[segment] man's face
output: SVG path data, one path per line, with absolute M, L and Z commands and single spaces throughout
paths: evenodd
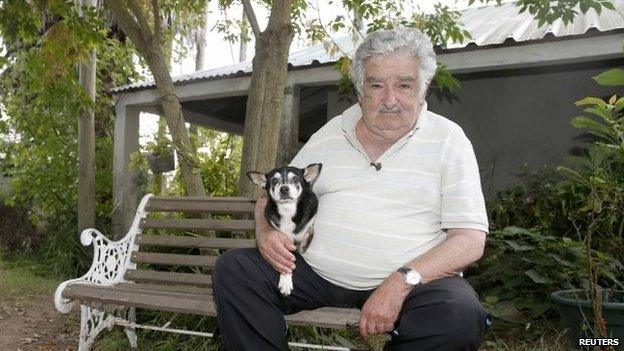
M 362 108 L 364 124 L 368 131 L 375 135 L 388 141 L 396 141 L 408 132 L 413 126 L 420 112 L 422 99 L 424 95 L 420 90 L 419 77 L 420 68 L 418 62 L 412 55 L 405 53 L 389 54 L 370 57 L 364 64 L 365 74 L 363 88 L 363 94 L 358 98 Z

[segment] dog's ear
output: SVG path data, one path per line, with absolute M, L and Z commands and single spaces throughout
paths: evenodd
M 304 178 L 308 183 L 313 184 L 314 182 L 318 177 L 320 173 L 322 167 L 322 163 L 314 163 L 316 164 L 311 164 L 306 167 L 303 172 Z
M 246 173 L 249 179 L 254 183 L 259 186 L 263 188 L 266 188 L 266 175 L 262 173 L 253 171 L 250 171 Z

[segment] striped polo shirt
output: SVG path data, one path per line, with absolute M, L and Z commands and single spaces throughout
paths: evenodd
M 302 257 L 322 277 L 336 285 L 355 290 L 375 289 L 392 272 L 441 243 L 447 237 L 443 229 L 454 228 L 468 228 L 488 232 L 488 224 L 476 158 L 471 144 L 460 126 L 446 118 L 431 112 L 424 105 L 414 127 L 375 161 L 382 165 L 379 170 L 371 166 L 371 161 L 355 136 L 355 127 L 362 114 L 358 103 L 330 121 L 312 136 L 290 164 L 302 168 L 312 163 L 322 163 L 322 170 L 312 189 L 320 200 L 314 227 L 315 234 L 309 248 Z

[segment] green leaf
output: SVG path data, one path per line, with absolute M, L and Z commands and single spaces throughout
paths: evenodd
M 486 303 L 491 304 L 497 303 L 499 300 L 500 299 L 496 296 L 488 295 L 490 296 L 486 296 L 484 300 Z
M 571 123 L 575 128 L 582 129 L 586 129 L 598 132 L 602 135 L 608 134 L 608 128 L 603 124 L 591 118 L 580 116 L 574 118 Z
M 533 250 L 536 248 L 534 246 L 530 245 L 523 245 L 519 244 L 514 241 L 510 240 L 504 240 L 504 242 L 508 244 L 514 251 L 528 251 Z
M 613 4 L 609 1 L 605 1 L 601 3 L 603 7 L 604 7 L 610 10 L 614 10 L 615 12 L 615 8 Z
M 527 270 L 529 271 L 525 271 L 525 274 L 531 278 L 535 283 L 540 284 L 550 284 L 554 282 L 549 278 L 534 270 Z
M 615 107 L 615 111 L 617 112 L 621 111 L 624 107 L 624 96 L 622 97 L 621 97 L 616 101 L 614 105 Z
M 576 106 L 591 105 L 605 105 L 605 103 L 602 99 L 595 97 L 586 97 L 576 102 L 575 103 Z
M 597 83 L 603 86 L 615 86 L 624 85 L 624 69 L 616 68 L 603 72 L 596 76 L 592 77 Z

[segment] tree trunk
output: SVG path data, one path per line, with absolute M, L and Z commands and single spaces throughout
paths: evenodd
M 239 53 L 239 62 L 242 62 L 247 60 L 247 43 L 246 39 L 242 33 L 241 34 L 240 38 Z M 242 20 L 243 26 L 247 25 L 248 24 L 247 17 L 246 17 L 244 9 L 243 8 L 242 16 Z
M 157 195 L 165 195 L 166 185 L 165 178 L 163 173 L 154 174 L 154 182 L 153 193 Z M 167 126 L 166 121 L 163 117 L 159 117 L 158 122 L 158 128 L 156 134 L 156 142 L 159 143 L 165 136 L 167 132 Z
M 209 30 L 208 22 L 209 8 L 209 3 L 208 0 L 205 4 L 203 16 L 203 26 L 198 30 L 195 38 L 197 51 L 195 59 L 195 71 L 200 71 L 205 69 L 206 53 L 206 36 Z
M 294 37 L 294 32 L 291 23 L 291 10 L 292 0 L 276 0 L 273 4 L 269 21 L 265 30 L 256 36 L 255 53 L 252 63 L 253 70 L 249 98 L 248 96 L 244 133 L 244 140 L 241 171 L 239 181 L 239 191 L 242 196 L 251 196 L 257 193 L 257 188 L 246 178 L 246 172 L 252 170 L 266 172 L 275 166 L 280 127 L 283 113 L 284 93 L 287 81 L 287 68 L 289 48 Z
M 80 232 L 85 229 L 95 227 L 95 142 L 94 111 L 92 107 L 88 107 L 78 119 L 78 202 L 77 206 L 78 222 L 78 231 Z M 92 50 L 86 63 L 80 66 L 79 73 L 80 84 L 92 101 L 95 101 L 96 91 L 96 51 Z M 96 0 L 84 0 L 78 2 L 78 6 L 96 6 Z
M 111 10 L 115 19 L 124 32 L 128 35 L 146 61 L 154 78 L 160 97 L 160 101 L 165 119 L 172 137 L 173 144 L 178 155 L 179 163 L 188 195 L 205 197 L 206 195 L 197 162 L 197 158 L 192 148 L 181 109 L 181 105 L 177 96 L 163 51 L 163 46 L 160 39 L 162 30 L 161 25 L 160 12 L 157 0 L 152 0 L 152 12 L 158 15 L 152 17 L 153 23 L 153 33 L 148 22 L 147 15 L 136 1 L 105 0 Z M 127 8 L 131 8 L 132 14 Z
M 179 164 L 181 168 L 186 189 L 188 195 L 197 196 L 206 196 L 202 180 L 197 163 L 197 157 L 195 156 L 186 127 L 179 100 L 175 93 L 175 89 L 165 60 L 158 48 L 151 46 L 149 55 L 145 56 L 155 80 L 159 92 L 161 97 L 160 101 L 169 130 L 171 134 L 174 146 L 178 155 Z

